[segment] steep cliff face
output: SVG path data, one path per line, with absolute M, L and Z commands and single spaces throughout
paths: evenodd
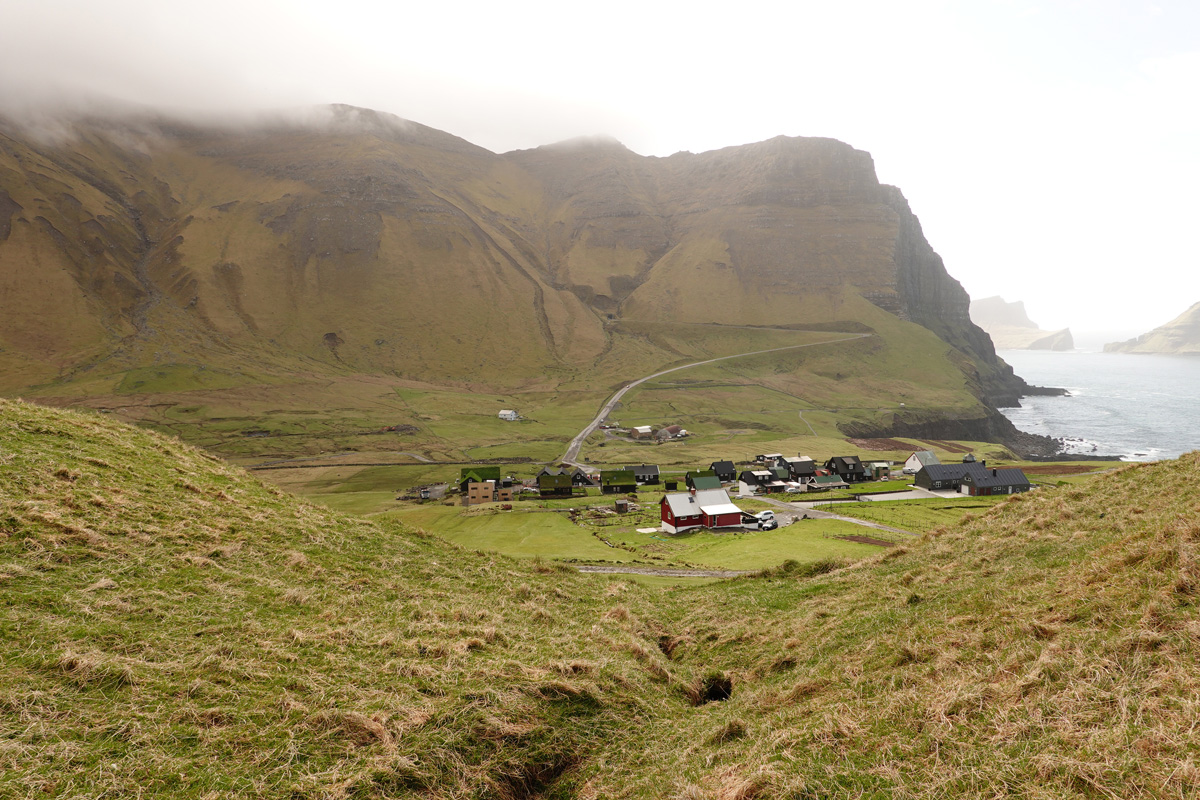
M 1185 312 L 1168 323 L 1140 336 L 1123 342 L 1105 344 L 1104 352 L 1176 355 L 1200 355 L 1200 303 L 1196 303 Z
M 504 385 L 535 382 L 636 351 L 648 366 L 678 359 L 681 353 L 639 340 L 622 351 L 615 322 L 861 329 L 893 326 L 896 316 L 932 331 L 946 347 L 924 335 L 911 337 L 937 375 L 911 375 L 916 382 L 958 374 L 984 404 L 1010 401 L 1026 389 L 969 319 L 966 295 L 933 251 L 899 190 L 879 184 L 870 155 L 831 139 L 782 138 L 706 153 L 646 159 L 610 140 L 587 140 L 498 155 L 440 131 L 360 108 L 331 107 L 306 120 L 283 120 L 239 129 L 206 127 L 150 117 L 138 120 L 76 120 L 58 138 L 39 138 L 13 123 L 0 124 L 0 358 L 12 386 L 108 368 L 230 358 L 241 368 L 284 364 Z

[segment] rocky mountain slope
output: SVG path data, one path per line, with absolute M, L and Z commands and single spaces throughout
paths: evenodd
M 305 120 L 283 120 L 246 127 L 193 125 L 158 118 L 74 120 L 48 134 L 10 121 L 0 124 L 0 335 L 5 361 L 32 382 L 107 363 L 124 367 L 230 348 L 251 353 L 256 361 L 298 357 L 338 368 L 451 378 L 470 374 L 501 382 L 596 360 L 612 345 L 605 324 L 610 318 L 772 326 L 871 319 L 880 309 L 931 329 L 963 355 L 982 393 L 1018 393 L 1021 388 L 967 316 L 967 297 L 927 243 L 898 189 L 878 184 L 870 156 L 832 139 L 780 139 L 698 155 L 683 153 L 665 159 L 641 157 L 612 141 L 588 140 L 499 155 L 415 123 L 360 109 L 333 106 Z
M 1195 355 L 1200 353 L 1200 303 L 1196 303 L 1183 313 L 1171 321 L 1149 332 L 1127 341 L 1105 344 L 1104 352 Z
M 1041 330 L 1038 325 L 1028 318 L 1023 301 L 1007 302 L 998 296 L 971 301 L 970 314 L 972 321 L 986 332 L 998 349 L 1020 349 L 1066 351 L 1074 350 L 1074 341 L 1069 328 L 1053 331 Z

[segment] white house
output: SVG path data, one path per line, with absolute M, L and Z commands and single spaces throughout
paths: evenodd
M 519 418 L 519 414 L 514 410 L 504 409 L 499 411 L 498 415 L 501 420 L 512 421 L 517 421 Z
M 917 451 L 911 454 L 906 460 L 902 471 L 905 474 L 912 474 L 914 475 L 926 466 L 941 464 L 936 455 L 931 451 L 925 451 Z

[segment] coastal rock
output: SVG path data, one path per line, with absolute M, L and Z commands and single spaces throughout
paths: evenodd
M 1069 351 L 1074 349 L 1073 337 L 1069 328 L 1053 331 L 1044 331 L 1028 317 L 1022 301 L 1007 302 L 998 295 L 971 302 L 970 315 L 973 322 L 988 333 L 997 349 L 1015 349 Z

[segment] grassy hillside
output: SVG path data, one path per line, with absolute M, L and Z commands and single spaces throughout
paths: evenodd
M 967 522 L 854 566 L 783 567 L 759 577 L 696 587 L 655 587 L 470 552 L 401 526 L 345 517 L 283 494 L 173 439 L 125 427 L 102 417 L 0 402 L 0 797 L 64 796 L 475 797 L 1187 797 L 1200 790 L 1194 727 L 1200 720 L 1198 512 L 1191 489 L 1200 477 L 1200 457 L 1127 467 L 1084 484 L 1020 495 Z

